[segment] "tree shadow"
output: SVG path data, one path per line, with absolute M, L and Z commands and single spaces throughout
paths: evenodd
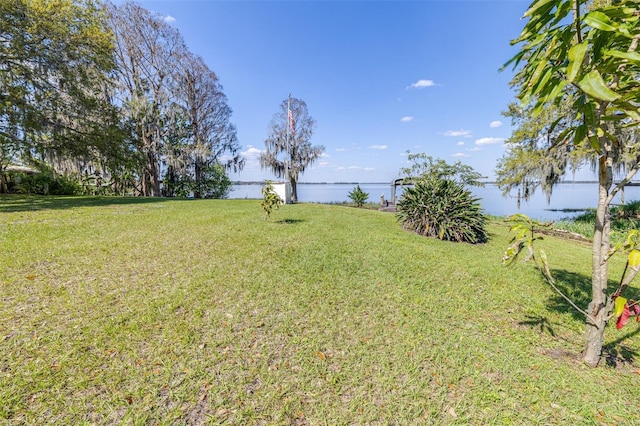
M 557 334 L 556 329 L 560 328 L 571 331 L 570 327 L 560 322 L 553 322 L 545 316 L 539 315 L 525 315 L 525 320 L 520 321 L 518 324 L 521 326 L 528 327 L 533 329 L 537 329 L 541 334 L 548 333 L 551 337 L 568 342 L 572 340 Z
M 637 350 L 632 349 L 622 343 L 626 340 L 640 333 L 640 326 L 636 326 L 635 328 L 617 339 L 604 345 L 603 350 L 603 356 L 608 366 L 616 368 L 619 368 L 633 364 L 640 354 Z
M 551 326 L 551 322 L 546 317 L 535 315 L 537 316 L 531 315 L 525 315 L 526 319 L 517 323 L 522 326 L 525 326 L 533 328 L 538 328 L 541 334 L 542 333 L 548 332 L 552 337 L 556 337 L 556 334 L 554 330 Z
M 13 195 L 2 195 L 0 198 L 0 211 L 5 213 L 65 209 L 81 207 L 94 207 L 118 205 L 146 204 L 157 203 L 177 200 L 173 198 L 149 197 L 119 197 L 97 196 L 35 196 Z
M 591 300 L 591 277 L 586 275 L 564 270 L 554 269 L 552 275 L 556 281 L 556 286 L 579 307 L 586 311 Z M 613 341 L 606 343 L 603 348 L 603 357 L 608 365 L 617 368 L 624 365 L 631 365 L 640 356 L 640 352 L 625 346 L 622 342 L 640 332 L 640 325 L 625 335 Z M 563 298 L 554 291 L 547 301 L 547 308 L 561 313 L 568 313 L 578 321 L 585 321 L 584 315 L 576 310 Z M 526 326 L 539 327 L 542 332 L 546 331 L 555 337 L 555 333 L 549 321 L 544 317 L 527 316 L 527 320 L 519 323 Z M 608 284 L 608 290 L 617 288 L 619 282 L 609 279 Z
M 556 281 L 557 288 L 568 296 L 577 306 L 586 311 L 588 306 L 591 301 L 591 277 L 584 274 L 577 273 L 564 270 L 555 269 L 550 272 Z M 549 298 L 547 302 L 547 307 L 552 310 L 563 313 L 568 312 L 576 319 L 582 321 L 585 319 L 584 315 L 575 309 L 562 297 L 552 290 L 553 294 Z M 610 289 L 617 285 L 617 281 L 609 280 L 608 287 Z
M 283 219 L 275 222 L 275 223 L 282 224 L 295 224 L 300 223 L 305 221 L 301 219 Z

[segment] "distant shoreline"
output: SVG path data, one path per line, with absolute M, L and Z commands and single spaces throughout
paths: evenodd
M 299 185 L 392 185 L 392 182 L 298 182 Z M 260 181 L 233 181 L 232 184 L 235 185 L 264 185 L 265 180 Z M 598 181 L 564 181 L 559 184 L 598 184 Z M 496 181 L 489 181 L 480 183 L 487 185 L 496 185 Z M 636 182 L 632 182 L 627 185 L 630 186 L 636 186 L 640 185 L 640 183 Z M 281 182 L 273 180 L 274 183 Z

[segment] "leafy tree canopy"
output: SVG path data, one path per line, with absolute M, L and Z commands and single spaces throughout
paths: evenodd
M 445 179 L 452 180 L 460 184 L 470 186 L 484 186 L 480 179 L 484 178 L 480 173 L 476 172 L 473 168 L 458 161 L 454 164 L 450 164 L 441 159 L 436 159 L 424 153 L 417 153 L 413 154 L 407 151 L 407 158 L 408 162 L 413 163 L 408 167 L 402 168 L 400 173 L 407 178 L 414 178 L 435 177 L 439 179 Z

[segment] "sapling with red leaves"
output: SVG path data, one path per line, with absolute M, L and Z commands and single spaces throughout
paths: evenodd
M 509 246 L 505 251 L 502 261 L 504 266 L 511 266 L 526 248 L 527 255 L 524 261 L 532 261 L 551 287 L 577 311 L 584 315 L 587 321 L 595 322 L 594 316 L 581 308 L 558 287 L 550 269 L 545 250 L 539 250 L 537 256 L 534 246 L 535 242 L 543 239 L 541 232 L 545 229 L 551 229 L 552 222 L 544 223 L 530 218 L 522 214 L 517 214 L 509 217 L 506 221 L 512 223 L 510 230 L 514 235 Z M 620 329 L 626 325 L 630 317 L 636 317 L 636 321 L 640 321 L 640 301 L 625 298 L 621 295 L 628 290 L 631 283 L 640 270 L 640 251 L 639 246 L 640 232 L 636 229 L 629 231 L 626 239 L 609 250 L 606 260 L 607 261 L 616 253 L 625 254 L 627 258 L 625 267 L 616 291 L 606 298 L 606 303 L 598 309 L 604 309 L 606 321 L 614 317 L 617 318 L 616 328 Z

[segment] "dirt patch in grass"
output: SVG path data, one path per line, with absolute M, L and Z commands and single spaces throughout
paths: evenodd
M 548 356 L 556 360 L 567 359 L 574 361 L 579 360 L 579 354 L 562 348 L 539 348 L 539 352 L 544 355 Z

